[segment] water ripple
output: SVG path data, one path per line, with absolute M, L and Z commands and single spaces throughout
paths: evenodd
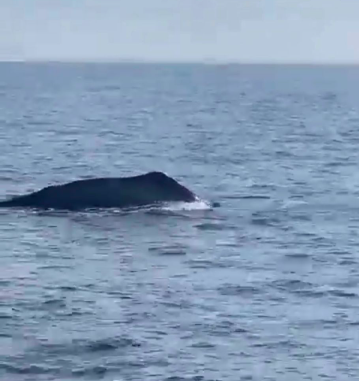
M 221 207 L 212 209 L 200 201 L 195 210 L 181 207 L 164 210 L 106 211 L 90 210 L 83 213 L 0 210 L 0 379 L 17 381 L 84 380 L 124 381 L 145 380 L 237 381 L 242 380 L 355 380 L 359 371 L 357 342 L 358 280 L 359 177 L 356 168 L 359 157 L 358 68 L 254 65 L 230 65 L 38 64 L 0 63 L 0 160 L 1 199 L 56 183 L 96 176 L 122 176 L 159 169 L 184 182 L 203 199 L 221 202 Z

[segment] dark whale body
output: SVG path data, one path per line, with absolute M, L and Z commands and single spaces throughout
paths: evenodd
M 66 184 L 50 186 L 43 189 L 26 195 L 18 196 L 6 201 L 0 202 L 0 207 L 24 207 L 48 209 L 77 210 L 95 208 L 129 208 L 156 205 L 174 201 L 191 202 L 197 200 L 196 195 L 173 179 L 162 172 L 150 172 L 139 176 L 119 178 L 97 178 L 74 181 Z

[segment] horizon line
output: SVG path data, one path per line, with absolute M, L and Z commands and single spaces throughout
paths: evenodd
M 359 61 L 339 61 L 335 62 L 329 61 L 261 61 L 252 60 L 254 61 L 244 60 L 217 60 L 213 59 L 201 60 L 157 60 L 135 59 L 57 59 L 0 59 L 0 64 L 7 63 L 36 64 L 106 64 L 115 64 L 158 65 L 197 65 L 220 66 L 250 65 L 265 66 L 359 66 Z

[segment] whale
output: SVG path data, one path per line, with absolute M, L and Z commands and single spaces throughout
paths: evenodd
M 74 211 L 78 210 L 98 208 L 117 208 L 122 209 L 151 206 L 155 206 L 171 202 L 183 202 L 188 203 L 200 200 L 195 194 L 177 181 L 164 173 L 157 171 L 129 177 L 106 177 L 75 180 L 68 183 L 56 185 L 51 185 L 37 191 L 27 194 L 16 196 L 0 202 L 0 207 L 14 207 L 43 209 L 66 210 Z

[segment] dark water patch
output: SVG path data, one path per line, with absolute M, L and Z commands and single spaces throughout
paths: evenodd
M 190 338 L 194 339 L 195 335 L 194 333 L 198 331 L 209 334 L 212 336 L 219 336 L 217 337 L 236 335 L 242 335 L 247 333 L 247 330 L 239 326 L 237 322 L 226 320 L 211 323 L 210 322 L 196 323 L 193 326 L 189 327 L 193 333 L 191 333 Z
M 203 223 L 195 225 L 196 228 L 200 230 L 207 231 L 219 231 L 228 230 L 229 226 L 224 225 L 226 224 L 214 223 L 207 222 Z
M 227 284 L 218 288 L 218 292 L 222 295 L 229 296 L 239 296 L 247 298 L 255 297 L 258 295 L 262 294 L 262 290 L 258 287 L 247 285 L 241 285 Z
M 350 266 L 348 267 L 354 266 L 359 262 L 353 258 L 345 258 L 339 261 L 339 265 L 346 266 Z
M 106 366 L 98 365 L 99 366 L 95 366 L 83 368 L 72 370 L 72 375 L 78 377 L 84 377 L 84 376 L 93 378 L 93 377 L 97 378 L 100 377 L 102 378 L 108 371 L 107 367 Z
M 78 290 L 78 288 L 74 286 L 60 286 L 58 289 L 62 291 L 74 292 Z
M 255 212 L 252 214 L 251 223 L 254 225 L 263 226 L 274 227 L 278 227 L 279 224 L 280 226 L 281 220 L 278 216 L 272 215 L 275 213 L 259 212 Z
M 350 299 L 354 298 L 358 298 L 359 295 L 357 293 L 353 292 L 346 291 L 344 290 L 336 289 L 334 290 L 329 290 L 327 293 L 333 296 L 335 296 L 341 298 L 350 298 Z
M 197 342 L 190 345 L 194 348 L 198 348 L 205 349 L 215 348 L 216 347 L 215 344 L 207 342 Z
M 49 126 L 53 124 L 53 121 L 49 120 L 28 120 L 26 124 L 30 126 Z M 37 135 L 40 135 L 41 137 L 41 133 Z
M 293 340 L 280 340 L 276 341 L 270 341 L 254 343 L 252 345 L 253 347 L 271 349 L 287 349 L 291 348 L 295 349 L 304 348 L 307 346 L 305 344 L 299 343 Z
M 337 168 L 344 167 L 352 165 L 351 161 L 350 163 L 350 158 L 345 158 L 347 159 L 342 158 L 342 159 L 332 162 L 328 162 L 323 164 L 324 168 Z
M 304 212 L 292 212 L 290 215 L 291 219 L 295 220 L 296 221 L 302 221 L 304 222 L 311 221 L 313 217 L 312 216 L 310 213 Z
M 329 91 L 324 93 L 321 96 L 322 100 L 327 101 L 333 102 L 331 101 L 337 101 L 338 99 L 338 94 L 337 94 L 334 92 Z
M 94 352 L 112 351 L 120 348 L 133 347 L 140 347 L 141 345 L 140 343 L 131 339 L 127 338 L 108 338 L 106 339 L 102 339 L 91 342 L 86 345 L 86 347 L 89 351 Z
M 43 306 L 46 308 L 66 308 L 66 304 L 65 300 L 61 299 L 50 299 L 43 302 Z
M 164 331 L 156 329 L 151 331 L 150 334 L 146 335 L 147 340 L 150 336 L 153 339 L 160 340 L 168 335 L 166 331 Z
M 231 199 L 235 200 L 239 199 L 248 200 L 260 200 L 265 199 L 263 200 L 271 199 L 271 197 L 266 195 L 257 195 L 254 194 L 250 195 L 229 195 L 225 196 L 225 198 L 231 200 Z
M 200 376 L 187 377 L 177 376 L 175 376 L 165 377 L 164 381 L 201 381 L 205 380 L 204 377 Z
M 278 219 L 263 217 L 258 216 L 253 218 L 252 217 L 251 223 L 254 225 L 268 227 L 274 227 L 279 224 L 277 223 L 279 222 Z
M 3 175 L 1 176 L 0 177 L 0 182 L 9 182 L 13 184 L 15 183 L 20 184 L 24 183 L 22 179 L 18 179 L 12 175 L 7 176 Z M 16 195 L 8 194 L 5 196 L 1 196 L 1 200 L 4 200 L 13 198 Z
M 188 249 L 186 246 L 180 245 L 170 245 L 166 246 L 162 246 L 156 247 L 158 246 L 151 247 L 147 250 L 158 255 L 165 256 L 181 256 L 186 255 Z
M 62 343 L 52 343 L 45 339 L 42 340 L 32 348 L 31 352 L 38 355 L 46 353 L 53 356 L 79 356 L 84 355 L 87 353 L 96 353 L 100 354 L 114 352 L 121 349 L 134 348 L 141 347 L 141 343 L 128 337 L 111 337 L 109 338 L 89 340 L 83 339 L 75 339 Z M 62 338 L 57 337 L 57 340 Z
M 326 295 L 326 292 L 319 290 L 314 290 L 302 289 L 304 290 L 299 290 L 291 291 L 298 296 L 300 296 L 312 298 L 320 298 Z
M 241 315 L 240 311 L 236 311 L 239 312 L 235 314 L 231 313 L 219 313 L 217 316 L 219 320 L 220 321 L 225 323 L 226 325 L 228 322 L 232 323 L 240 321 Z M 238 332 L 247 332 L 247 330 L 243 328 L 237 328 L 239 327 L 235 328 L 238 329 Z
M 71 269 L 71 266 L 56 264 L 52 264 L 54 265 L 47 265 L 39 266 L 38 270 L 67 270 Z
M 189 268 L 196 269 L 218 269 L 235 268 L 239 266 L 239 264 L 237 260 L 236 259 L 232 260 L 227 258 L 216 258 L 215 260 L 197 259 L 192 259 L 185 262 L 189 267 Z
M 293 158 L 297 155 L 294 155 L 292 152 L 284 150 L 277 150 L 275 153 L 275 155 L 279 158 Z
M 308 231 L 304 231 L 306 232 L 297 232 L 295 233 L 297 238 L 302 238 L 302 237 L 307 239 L 314 240 L 318 238 L 318 235 L 316 233 Z
M 287 259 L 298 260 L 306 260 L 310 258 L 311 256 L 309 254 L 303 253 L 295 253 L 291 254 L 285 254 L 285 256 Z
M 271 286 L 279 289 L 286 290 L 288 289 L 293 290 L 298 290 L 312 288 L 315 286 L 311 283 L 302 281 L 303 280 L 295 279 L 284 279 L 282 280 L 277 280 L 273 282 L 272 282 Z
M 301 321 L 297 323 L 300 327 L 312 329 L 320 329 L 324 328 L 329 329 L 334 329 L 340 322 L 336 319 L 331 319 L 327 318 L 329 319 L 306 319 Z
M 239 326 L 237 322 L 229 320 L 220 320 L 216 325 L 216 329 L 219 330 L 230 331 L 233 333 L 246 333 L 247 331 L 247 330 Z
M 87 283 L 83 285 L 83 289 L 96 289 L 97 285 L 96 283 Z
M 327 293 L 323 290 L 317 288 L 319 287 L 309 282 L 305 282 L 300 280 L 290 279 L 292 280 L 278 280 L 270 283 L 270 287 L 283 291 L 295 294 L 299 296 L 302 296 L 318 298 L 323 296 Z
M 180 300 L 176 301 L 163 301 L 162 300 L 161 305 L 171 308 L 180 309 L 190 309 L 193 307 L 193 303 L 186 300 Z
M 133 299 L 133 297 L 130 293 L 120 290 L 112 289 L 108 291 L 107 290 L 107 294 L 111 296 L 115 296 L 117 298 L 124 300 L 129 300 Z
M 261 191 L 261 190 L 270 192 L 271 191 L 275 191 L 277 188 L 277 186 L 273 184 L 254 184 L 249 187 L 252 189 L 257 190 Z

